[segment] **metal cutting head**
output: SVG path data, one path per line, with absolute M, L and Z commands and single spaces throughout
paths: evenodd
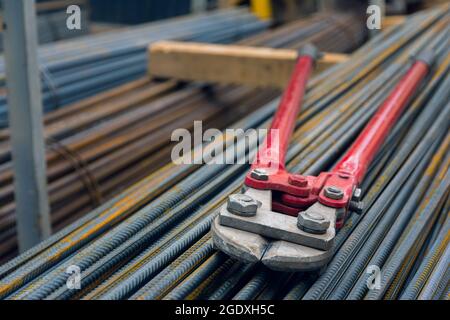
M 301 217 L 293 217 L 272 211 L 272 191 L 249 188 L 244 194 L 232 195 L 227 204 L 222 207 L 212 226 L 212 232 L 214 244 L 218 249 L 239 260 L 251 263 L 261 262 L 269 268 L 278 271 L 307 271 L 316 270 L 326 265 L 332 255 L 334 240 L 336 232 L 335 225 L 337 209 L 325 206 L 318 202 L 301 214 L 319 219 L 318 224 L 328 221 L 326 230 L 322 232 L 305 229 L 303 225 L 312 228 L 316 226 L 312 221 L 303 221 Z

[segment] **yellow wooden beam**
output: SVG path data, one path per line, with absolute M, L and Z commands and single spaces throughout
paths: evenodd
M 161 41 L 150 46 L 149 53 L 149 72 L 151 76 L 169 78 L 188 81 L 197 81 L 227 84 L 239 84 L 260 87 L 285 87 L 290 77 L 297 58 L 297 51 L 288 49 L 278 49 L 230 45 L 221 45 L 170 41 Z M 327 53 L 317 62 L 317 69 L 322 70 L 337 63 L 347 61 L 348 56 L 343 54 Z

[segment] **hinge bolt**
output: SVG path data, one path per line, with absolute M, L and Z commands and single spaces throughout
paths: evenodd
M 269 176 L 266 170 L 262 169 L 255 169 L 251 171 L 251 177 L 257 180 L 263 181 L 267 181 L 269 177 Z
M 362 191 L 360 188 L 356 188 L 353 193 L 352 200 L 357 201 L 359 201 L 361 199 Z
M 258 202 L 248 195 L 242 194 L 233 194 L 228 197 L 227 208 L 230 212 L 237 215 L 242 216 L 248 217 L 253 216 L 257 213 L 258 206 Z
M 298 175 L 290 175 L 288 178 L 288 183 L 294 186 L 301 187 L 306 187 L 308 184 L 308 182 L 306 178 L 302 176 Z
M 363 202 L 357 201 L 350 201 L 349 206 L 349 210 L 358 214 L 362 214 L 364 209 L 364 205 Z
M 330 225 L 330 221 L 327 219 L 320 213 L 309 210 L 302 212 L 300 212 L 298 216 L 297 225 L 299 229 L 309 233 L 318 234 L 322 234 L 326 233 Z
M 334 200 L 338 200 L 342 199 L 344 195 L 341 189 L 339 189 L 339 188 L 332 186 L 325 188 L 324 192 L 325 196 L 329 198 Z

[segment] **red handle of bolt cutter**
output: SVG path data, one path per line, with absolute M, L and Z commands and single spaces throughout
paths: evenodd
M 371 162 L 387 136 L 401 114 L 408 101 L 428 73 L 429 65 L 419 60 L 414 63 L 393 90 L 374 116 L 366 126 L 357 139 L 343 158 L 334 168 L 333 172 L 344 172 L 354 176 L 358 184 L 361 182 Z
M 314 59 L 308 55 L 303 55 L 298 58 L 295 68 L 272 121 L 272 123 L 264 142 L 258 151 L 256 159 L 251 169 L 262 168 L 272 168 L 280 170 L 285 170 L 285 159 L 289 144 L 290 139 L 295 128 L 297 116 L 301 108 L 301 104 L 306 88 L 307 82 L 313 68 Z

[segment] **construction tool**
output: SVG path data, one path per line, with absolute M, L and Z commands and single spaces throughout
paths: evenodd
M 308 271 L 323 268 L 332 256 L 336 230 L 343 226 L 348 211 L 362 213 L 361 191 L 359 187 L 372 161 L 407 104 L 427 74 L 433 61 L 434 53 L 430 50 L 425 50 L 415 57 L 415 61 L 369 122 L 348 151 L 331 172 L 322 172 L 317 176 L 304 176 L 287 172 L 285 168 L 285 159 L 290 138 L 293 132 L 313 63 L 320 53 L 313 47 L 307 46 L 301 49 L 298 60 L 287 88 L 281 100 L 269 131 L 245 179 L 246 189 L 243 194 L 234 194 L 229 197 L 227 204 L 222 207 L 212 226 L 214 244 L 220 250 L 242 261 L 253 263 L 260 261 L 270 269 L 284 271 Z

